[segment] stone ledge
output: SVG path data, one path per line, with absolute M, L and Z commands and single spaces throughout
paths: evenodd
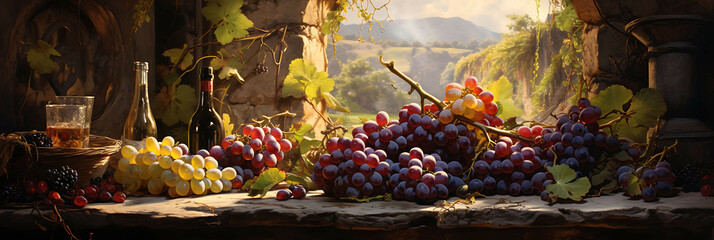
M 271 191 L 265 199 L 251 199 L 244 193 L 224 193 L 191 198 L 168 199 L 161 197 L 130 197 L 124 204 L 108 203 L 93 203 L 82 209 L 67 209 L 61 213 L 65 221 L 73 227 L 84 229 L 104 229 L 142 227 L 152 229 L 172 229 L 180 225 L 182 229 L 225 228 L 261 226 L 323 227 L 350 230 L 398 230 L 418 226 L 431 225 L 443 229 L 471 227 L 501 228 L 546 227 L 566 228 L 570 226 L 616 229 L 669 228 L 687 229 L 693 231 L 709 231 L 714 225 L 714 198 L 705 198 L 697 193 L 685 193 L 673 198 L 662 198 L 659 202 L 647 203 L 640 200 L 629 200 L 621 195 L 588 198 L 586 203 L 548 205 L 536 196 L 519 197 L 495 196 L 479 199 L 472 205 L 458 204 L 447 212 L 435 205 L 423 205 L 402 201 L 359 203 L 340 202 L 331 198 L 320 196 L 320 192 L 311 193 L 305 200 L 277 201 L 274 197 L 276 191 Z M 28 230 L 38 229 L 35 223 L 37 212 L 33 217 L 31 209 L 0 209 L 0 225 L 7 229 Z

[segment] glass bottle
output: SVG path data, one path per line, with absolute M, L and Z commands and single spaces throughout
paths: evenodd
M 156 123 L 151 111 L 148 94 L 148 62 L 135 61 L 133 65 L 135 73 L 135 79 L 134 96 L 130 110 L 123 129 L 122 140 L 130 144 L 130 141 L 140 141 L 147 137 L 151 136 L 156 137 L 157 133 Z
M 194 153 L 201 149 L 209 150 L 212 147 L 220 144 L 224 137 L 225 133 L 222 121 L 218 113 L 214 110 L 212 90 L 213 86 L 213 69 L 210 67 L 205 67 L 201 69 L 200 78 L 200 87 L 201 89 L 197 109 L 191 118 L 189 125 L 188 139 L 189 145 L 189 152 Z

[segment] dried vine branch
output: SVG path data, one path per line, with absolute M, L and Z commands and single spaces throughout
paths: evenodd
M 430 101 L 437 105 L 440 111 L 444 109 L 446 105 L 435 97 L 424 90 L 421 85 L 405 75 L 394 66 L 394 61 L 386 62 L 383 61 L 383 56 L 380 56 L 379 59 L 380 63 L 393 73 L 402 79 L 409 84 L 411 88 L 409 91 L 409 93 L 416 91 L 421 97 L 422 108 L 423 110 L 423 104 L 425 99 Z M 455 119 L 463 122 L 466 124 L 471 125 L 480 129 L 485 133 L 493 133 L 498 135 L 505 136 L 527 142 L 532 143 L 535 141 L 530 138 L 525 138 L 513 132 L 492 127 L 488 126 L 459 115 L 455 115 Z M 491 140 L 489 134 L 485 134 L 490 143 Z

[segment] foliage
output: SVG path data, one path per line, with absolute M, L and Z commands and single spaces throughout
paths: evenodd
M 371 31 L 372 27 L 375 22 L 381 26 L 381 22 L 374 18 L 376 12 L 385 9 L 387 12 L 387 19 L 391 20 L 386 9 L 386 8 L 390 1 L 378 7 L 370 0 L 337 0 L 335 9 L 329 12 L 328 13 L 324 23 L 323 22 L 320 29 L 323 34 L 331 36 L 333 47 L 333 52 L 336 56 L 336 49 L 335 47 L 337 42 L 344 38 L 338 33 L 339 31 L 341 22 L 347 20 L 342 13 L 347 13 L 348 10 L 356 12 L 359 17 L 364 23 L 368 23 L 368 30 L 371 38 Z M 361 33 L 359 39 L 361 42 Z
M 184 70 L 193 64 L 194 57 L 193 54 L 189 53 L 186 54 L 180 64 L 178 62 L 181 58 L 181 57 L 187 46 L 185 43 L 182 48 L 174 48 L 166 50 L 162 55 L 163 56 L 169 57 L 171 63 L 175 65 L 178 64 L 178 67 L 182 70 Z
M 587 177 L 583 177 L 576 179 L 577 175 L 575 170 L 564 164 L 560 164 L 550 167 L 546 167 L 548 171 L 553 175 L 554 182 L 546 187 L 546 191 L 551 199 L 551 202 L 555 202 L 559 199 L 570 199 L 576 201 L 581 201 L 583 196 L 590 190 L 591 184 Z
M 51 56 L 61 56 L 61 54 L 48 43 L 41 40 L 37 41 L 38 46 L 35 48 L 30 48 L 26 53 L 28 63 L 33 70 L 40 74 L 46 74 L 59 69 L 58 64 L 53 60 L 52 60 Z
M 162 122 L 167 126 L 172 126 L 180 122 L 188 124 L 196 106 L 196 97 L 194 88 L 185 84 L 180 84 L 181 80 L 176 73 L 170 73 L 164 78 L 166 86 L 161 88 L 159 93 L 155 95 L 154 100 L 151 101 L 153 110 L 158 118 Z
M 506 119 L 513 117 L 518 117 L 523 115 L 523 110 L 515 105 L 515 103 L 512 97 L 513 95 L 513 85 L 504 75 L 498 80 L 492 83 L 485 88 L 490 91 L 494 94 L 494 102 L 496 102 L 499 108 L 499 117 Z
M 233 134 L 234 125 L 235 124 L 231 123 L 231 118 L 229 114 L 223 113 L 222 116 L 222 122 L 224 126 L 225 134 L 225 136 L 229 136 L 229 135 Z
M 218 51 L 218 57 L 214 58 L 210 61 L 210 65 L 215 71 L 220 70 L 217 76 L 221 79 L 226 79 L 232 76 L 237 77 L 242 83 L 242 78 L 239 73 L 245 66 L 240 60 L 238 55 L 228 52 L 224 47 Z
M 299 58 L 292 61 L 289 67 L 290 72 L 283 83 L 283 86 L 281 96 L 285 97 L 306 98 L 314 104 L 316 104 L 324 100 L 327 102 L 327 106 L 336 110 L 349 113 L 349 109 L 342 106 L 330 93 L 333 89 L 335 84 L 333 79 L 329 78 L 327 72 L 318 72 L 316 67 L 311 63 Z
M 243 0 L 209 0 L 207 5 L 201 11 L 204 17 L 212 23 L 216 28 L 214 32 L 216 39 L 223 45 L 230 43 L 235 38 L 240 38 L 246 36 L 248 33 L 247 29 L 253 27 L 253 22 L 246 17 L 240 10 L 240 9 L 243 4 Z
M 286 173 L 276 168 L 269 168 L 269 169 L 261 173 L 254 182 L 250 185 L 249 196 L 255 197 L 256 196 L 263 198 L 271 188 L 280 182 L 286 179 Z
M 381 110 L 398 109 L 403 105 L 407 103 L 409 98 L 406 93 L 394 89 L 389 87 L 394 82 L 386 71 L 376 71 L 370 66 L 368 62 L 362 59 L 358 59 L 343 66 L 342 71 L 339 76 L 334 79 L 337 85 L 334 90 L 335 96 L 352 109 L 358 112 L 376 112 Z
M 617 136 L 628 138 L 638 143 L 644 143 L 648 140 L 646 134 L 649 128 L 654 127 L 657 123 L 657 119 L 666 112 L 666 106 L 660 92 L 655 89 L 650 88 L 642 89 L 635 95 L 628 89 L 619 85 L 612 85 L 595 96 L 591 99 L 591 103 L 600 107 L 604 114 L 613 111 L 620 112 L 624 114 L 611 114 L 598 122 L 602 125 L 621 117 L 621 120 L 615 122 L 612 126 L 612 133 Z M 623 109 L 628 105 L 627 109 Z
M 132 29 L 132 33 L 133 33 L 137 32 L 140 27 L 141 27 L 142 23 L 151 21 L 150 20 L 149 11 L 153 2 L 153 0 L 137 0 L 135 4 L 134 5 L 134 11 L 132 16 L 133 22 Z

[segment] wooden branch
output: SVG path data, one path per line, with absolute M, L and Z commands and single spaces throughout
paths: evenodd
M 445 104 L 432 95 L 427 92 L 416 82 L 405 75 L 400 71 L 394 67 L 394 61 L 386 62 L 383 61 L 383 56 L 380 56 L 379 59 L 381 64 L 383 65 L 393 73 L 401 78 L 411 86 L 410 92 L 415 91 L 420 95 L 423 103 L 423 100 L 426 99 L 432 102 L 437 105 L 440 111 L 445 108 Z M 459 115 L 454 115 L 456 119 L 465 123 L 479 128 L 485 133 L 492 133 L 503 136 L 507 136 L 511 138 L 517 139 L 531 143 L 535 141 L 530 138 L 525 138 L 513 132 L 492 127 L 471 120 L 463 116 Z M 485 134 L 489 141 L 491 140 L 489 135 Z

